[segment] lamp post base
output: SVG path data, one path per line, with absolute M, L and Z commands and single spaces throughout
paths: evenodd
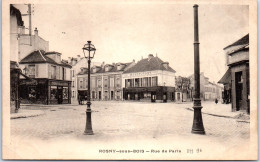
M 91 130 L 87 130 L 89 131 L 85 131 L 84 134 L 85 135 L 94 135 L 93 131 Z
M 201 104 L 200 99 L 194 99 L 194 107 L 193 105 L 194 112 L 194 116 L 192 129 L 191 133 L 198 134 L 206 135 L 205 134 L 205 132 L 203 124 L 202 115 L 201 111 L 202 107 Z
M 86 125 L 84 133 L 84 135 L 94 135 L 92 128 L 91 112 L 90 106 L 89 102 L 88 105 L 89 106 L 86 112 Z

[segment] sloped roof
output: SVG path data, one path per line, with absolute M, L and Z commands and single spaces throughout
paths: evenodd
M 242 45 L 246 45 L 249 44 L 249 34 L 246 35 L 232 44 L 227 46 L 228 47 L 223 48 L 225 49 L 232 46 Z
M 149 60 L 148 58 L 140 60 L 137 64 L 125 71 L 124 73 L 128 73 L 141 72 L 147 71 L 162 70 L 173 72 L 177 72 L 169 66 L 168 67 L 167 69 L 161 64 L 164 63 L 160 58 L 156 57 L 154 57 L 152 56 Z
M 107 64 L 103 67 L 99 66 L 95 66 L 98 67 L 99 70 L 94 73 L 93 70 L 93 66 L 91 69 L 91 74 L 105 73 L 118 72 L 123 71 L 130 65 L 131 65 L 132 62 L 128 62 L 130 63 L 118 63 L 114 65 L 108 64 Z M 117 70 L 117 66 L 115 66 L 119 64 L 123 64 L 126 65 L 126 66 L 119 70 Z M 112 67 L 109 71 L 105 71 L 105 67 L 108 65 L 112 66 Z M 88 74 L 88 71 L 83 71 L 82 73 L 82 71 L 77 74 L 80 75 Z
M 60 63 L 58 63 L 52 59 L 45 55 L 45 51 L 41 50 L 37 50 L 35 51 L 34 51 L 20 61 L 20 64 L 35 63 L 47 63 L 63 66 L 72 68 L 70 67 L 72 66 L 67 63 L 63 61 Z

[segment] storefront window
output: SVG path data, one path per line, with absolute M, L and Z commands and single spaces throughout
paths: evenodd
M 145 93 L 144 94 L 144 98 L 151 98 L 151 93 L 149 92 Z
M 63 99 L 68 99 L 68 87 L 63 87 Z
M 28 99 L 33 101 L 36 100 L 36 87 L 34 86 L 32 87 L 28 87 Z
M 152 86 L 157 86 L 157 75 L 156 77 L 152 77 Z
M 143 84 L 141 84 L 145 87 L 149 86 L 148 85 L 148 78 L 147 77 L 142 79 L 143 80 Z
M 139 87 L 140 86 L 139 83 L 140 83 L 139 78 L 136 78 L 135 81 L 135 87 Z
M 56 99 L 57 89 L 57 87 L 55 86 L 51 86 L 51 90 L 50 93 L 51 91 L 50 98 L 52 100 Z

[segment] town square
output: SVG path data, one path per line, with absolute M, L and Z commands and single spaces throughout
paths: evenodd
M 257 95 L 256 80 L 251 77 L 257 75 L 254 67 L 257 65 L 256 52 L 256 25 L 253 17 L 256 7 L 253 1 L 221 3 L 200 2 L 196 3 L 171 1 L 167 2 L 161 1 L 104 1 L 100 2 L 86 1 L 69 2 L 38 3 L 33 1 L 29 3 L 5 3 L 4 12 L 8 13 L 9 25 L 4 27 L 4 39 L 8 40 L 8 49 L 4 49 L 3 60 L 9 60 L 2 63 L 5 68 L 3 83 L 4 88 L 3 93 L 3 150 L 4 159 L 85 160 L 253 160 L 257 158 Z

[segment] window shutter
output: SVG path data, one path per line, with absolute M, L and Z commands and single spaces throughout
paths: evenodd
M 51 72 L 52 68 L 51 70 L 51 66 L 52 65 L 48 64 L 48 78 L 51 78 Z
M 35 65 L 35 77 L 38 77 L 38 71 L 39 67 L 38 69 L 39 65 Z
M 64 80 L 67 80 L 66 75 L 66 68 L 64 68 Z

